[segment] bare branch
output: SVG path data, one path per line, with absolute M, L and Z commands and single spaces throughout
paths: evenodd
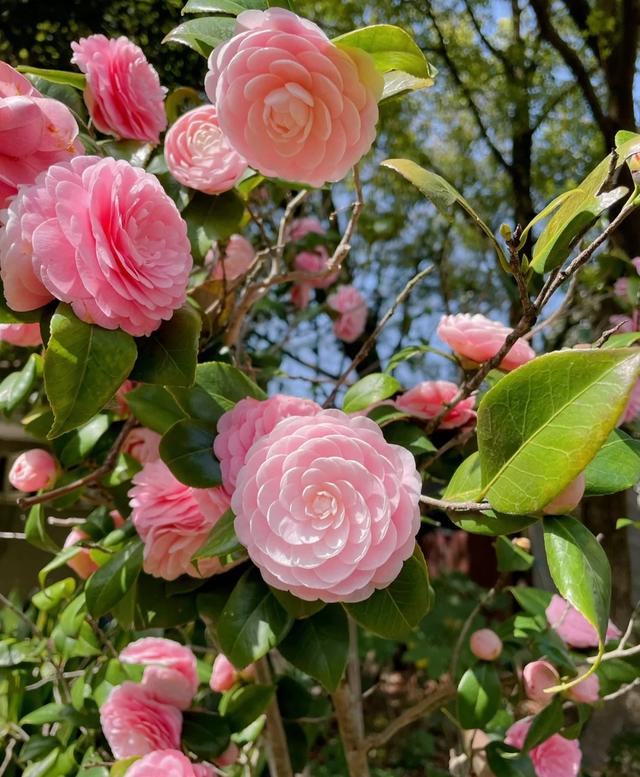
M 444 500 L 423 495 L 419 498 L 421 502 L 432 507 L 451 512 L 479 512 L 491 509 L 491 505 L 487 502 L 475 502 L 471 501 L 459 502 Z

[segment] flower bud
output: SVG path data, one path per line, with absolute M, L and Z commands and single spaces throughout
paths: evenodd
M 231 743 L 223 753 L 215 759 L 216 765 L 223 767 L 230 766 L 237 762 L 240 752 L 239 748 L 235 743 Z
M 225 655 L 219 654 L 214 661 L 211 678 L 209 683 L 212 690 L 216 692 L 224 692 L 232 688 L 236 681 L 237 677 L 237 673 L 235 668 Z
M 476 631 L 471 635 L 470 642 L 470 648 L 474 656 L 482 660 L 491 661 L 497 660 L 502 651 L 502 642 L 498 635 L 493 630 L 485 628 Z
M 13 487 L 20 491 L 27 492 L 37 491 L 53 485 L 57 476 L 58 469 L 56 461 L 48 452 L 42 449 L 31 449 L 20 454 L 14 462 L 8 476 L 9 481 Z
M 584 473 L 580 473 L 568 486 L 544 507 L 543 512 L 549 515 L 558 515 L 570 512 L 578 505 L 584 495 L 585 485 L 585 478 Z
M 552 699 L 552 695 L 545 690 L 558 684 L 560 680 L 559 674 L 553 665 L 543 659 L 526 664 L 523 673 L 524 689 L 528 698 L 535 701 L 548 703 Z
M 528 538 L 524 537 L 517 537 L 512 540 L 512 544 L 517 547 L 526 552 L 530 552 L 531 548 L 531 542 Z

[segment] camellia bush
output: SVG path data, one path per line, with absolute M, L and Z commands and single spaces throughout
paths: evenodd
M 450 774 L 505 777 L 575 777 L 581 769 L 580 735 L 594 708 L 638 685 L 640 669 L 632 626 L 609 621 L 612 570 L 598 540 L 579 520 L 581 500 L 631 489 L 640 477 L 640 443 L 624 430 L 639 411 L 640 350 L 628 317 L 595 342 L 551 353 L 535 353 L 536 334 L 570 307 L 574 280 L 640 203 L 635 178 L 640 136 L 621 130 L 615 147 L 576 189 L 560 193 L 529 225 L 503 225 L 497 237 L 448 181 L 408 159 L 387 159 L 382 165 L 448 216 L 460 208 L 485 237 L 520 303 L 513 328 L 472 311 L 443 316 L 437 328 L 447 352 L 419 342 L 397 352 L 374 372 L 363 367 L 390 317 L 433 268 L 425 264 L 375 324 L 348 260 L 364 203 L 359 166 L 376 141 L 380 103 L 429 87 L 437 75 L 408 33 L 381 23 L 333 39 L 291 9 L 258 0 L 189 0 L 183 12 L 192 16 L 167 36 L 167 44 L 189 46 L 207 58 L 206 78 L 167 94 L 141 50 L 129 40 L 95 35 L 72 43 L 70 72 L 0 65 L 0 270 L 3 286 L 0 337 L 15 348 L 17 366 L 0 384 L 0 407 L 39 443 L 17 457 L 8 476 L 26 517 L 24 539 L 52 554 L 29 601 L 2 594 L 0 665 L 1 775 L 33 777 L 189 777 L 320 774 L 325 744 L 338 740 L 342 754 L 333 773 L 367 776 L 406 727 L 431 717 L 458 732 L 449 762 Z M 499 577 L 493 589 L 465 588 L 468 606 L 460 626 L 449 632 L 417 538 L 423 523 L 448 519 L 461 531 L 495 538 Z M 275 320 L 297 321 L 328 315 L 349 364 L 313 398 L 269 393 L 289 343 L 266 353 L 251 334 Z M 372 638 L 402 650 L 423 669 L 416 697 L 382 723 L 363 713 L 366 646 Z M 527 529 L 538 526 L 556 594 L 525 585 L 533 560 Z M 442 378 L 404 387 L 393 374 L 407 360 L 424 353 L 443 366 Z M 340 205 L 328 230 L 318 205 L 340 181 Z M 624 295 L 637 298 L 637 273 L 630 260 Z M 52 535 L 52 522 L 72 526 L 62 549 Z M 503 615 L 487 619 L 500 598 Z

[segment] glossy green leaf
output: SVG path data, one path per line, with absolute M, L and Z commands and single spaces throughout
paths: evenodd
M 266 7 L 264 0 L 188 0 L 181 13 L 183 14 L 194 13 L 203 13 L 236 15 L 248 9 L 262 9 Z
M 188 46 L 203 56 L 208 57 L 214 47 L 228 40 L 233 36 L 235 28 L 235 20 L 230 18 L 213 16 L 194 19 L 183 23 L 169 32 L 163 39 L 162 43 L 178 43 Z
M 207 712 L 186 711 L 183 717 L 182 740 L 185 746 L 202 760 L 212 761 L 226 749 L 229 743 L 230 732 L 227 722 L 218 714 Z
M 552 596 L 551 592 L 538 589 L 528 586 L 514 586 L 507 589 L 511 592 L 518 603 L 525 611 L 535 615 L 540 615 L 545 616 L 545 612 L 551 601 Z
M 133 338 L 121 330 L 108 330 L 82 322 L 73 314 L 69 306 L 61 304 L 51 319 L 51 335 L 45 355 L 44 364 L 45 388 L 56 420 L 48 436 L 56 437 L 89 421 L 114 395 L 131 370 L 136 358 L 136 347 Z
M 224 718 L 232 732 L 240 732 L 250 725 L 265 712 L 273 697 L 275 690 L 273 686 L 254 684 L 234 688 L 224 694 L 220 702 L 219 711 Z
M 386 373 L 374 373 L 363 378 L 351 386 L 344 396 L 343 411 L 347 413 L 351 413 L 363 410 L 373 404 L 387 399 L 402 389 L 401 383 Z
M 396 26 L 385 24 L 377 24 L 346 33 L 333 39 L 333 43 L 342 49 L 357 48 L 364 50 L 372 57 L 377 70 L 383 73 L 394 71 L 400 71 L 419 78 L 433 80 L 435 73 L 434 69 L 430 66 L 421 50 L 410 35 L 404 30 Z
M 522 514 L 540 511 L 582 471 L 595 455 L 617 423 L 640 371 L 640 352 L 635 349 L 581 351 L 567 350 L 541 356 L 510 373 L 484 395 L 479 407 L 477 429 L 482 478 L 481 496 L 486 497 L 493 507 L 500 512 Z
M 222 651 L 237 668 L 243 668 L 264 655 L 281 641 L 292 625 L 292 619 L 278 601 L 261 577 L 257 569 L 252 568 L 241 577 L 224 607 L 217 625 L 217 631 Z
M 137 629 L 160 628 L 173 628 L 193 622 L 197 618 L 196 598 L 192 592 L 176 595 L 170 595 L 167 582 L 141 572 L 137 580 L 134 593 L 134 624 Z
M 640 441 L 633 438 L 619 430 L 615 430 L 609 436 L 605 443 L 585 469 L 585 495 L 603 495 L 615 493 L 634 487 L 640 479 Z
M 279 590 L 272 587 L 271 589 L 276 598 L 288 613 L 295 619 L 301 619 L 309 617 L 320 611 L 325 607 L 325 603 L 319 600 L 309 601 L 303 600 L 286 591 Z
M 230 402 L 234 403 L 246 397 L 251 397 L 261 400 L 266 399 L 267 395 L 262 389 L 242 372 L 233 366 L 223 362 L 206 362 L 197 366 L 196 383 L 215 399 L 220 397 Z
M 110 424 L 109 417 L 105 414 L 99 414 L 88 422 L 72 432 L 69 433 L 68 439 L 65 438 L 64 446 L 59 454 L 60 461 L 63 467 L 68 468 L 76 466 L 86 458 L 94 448 L 102 436 L 108 429 Z
M 411 453 L 415 456 L 436 452 L 436 448 L 426 434 L 423 428 L 414 423 L 404 422 L 396 422 L 385 427 L 384 432 L 385 439 L 390 443 L 399 445 L 406 448 Z
M 203 257 L 209 249 L 214 241 L 225 240 L 233 233 L 239 231 L 244 212 L 244 203 L 238 194 L 232 191 L 215 196 L 196 193 L 182 214 L 187 223 L 189 237 L 195 257 Z M 186 22 L 190 24 L 195 22 Z
M 501 572 L 526 571 L 530 569 L 534 561 L 534 557 L 513 543 L 503 536 L 498 536 L 495 545 L 498 569 Z
M 33 595 L 32 600 L 33 605 L 38 609 L 45 612 L 53 609 L 65 600 L 71 597 L 75 591 L 76 585 L 76 579 L 69 577 L 54 583 L 43 590 L 39 591 Z
M 86 76 L 81 73 L 40 68 L 23 65 L 18 65 L 17 70 L 22 73 L 38 76 L 52 83 L 70 86 L 82 92 L 86 85 Z
M 61 747 L 57 747 L 51 751 L 41 760 L 33 762 L 26 767 L 22 773 L 22 777 L 46 777 L 54 768 L 61 751 Z
M 623 333 L 617 333 L 609 336 L 603 346 L 604 349 L 628 347 L 637 343 L 640 339 L 640 332 L 625 332 Z
M 88 579 L 85 589 L 87 609 L 95 617 L 100 617 L 108 613 L 126 594 L 134 584 L 142 568 L 143 554 L 143 545 L 140 539 L 136 538 L 122 550 L 116 553 Z
M 457 695 L 457 709 L 459 722 L 465 729 L 482 728 L 490 721 L 498 710 L 501 702 L 501 689 L 499 676 L 495 664 L 491 662 L 482 661 L 469 668 L 462 677 L 458 686 Z
M 206 541 L 193 557 L 194 561 L 206 558 L 226 556 L 242 549 L 242 546 L 238 540 L 235 533 L 234 524 L 235 517 L 233 512 L 230 508 L 224 514 L 215 524 L 210 533 Z
M 338 688 L 346 667 L 349 648 L 349 629 L 347 616 L 339 605 L 328 605 L 311 617 L 296 621 L 288 635 L 279 645 L 279 652 L 295 667 L 319 681 L 328 692 L 332 693 Z
M 597 631 L 603 644 L 607 629 L 611 596 L 611 571 L 606 554 L 592 533 L 575 518 L 567 516 L 544 519 L 544 545 L 550 574 L 559 592 L 572 606 L 576 608 Z
M 44 504 L 33 505 L 28 514 L 25 529 L 26 540 L 32 545 L 43 550 L 55 553 L 59 552 L 59 547 L 48 532 Z
M 46 647 L 46 640 L 35 641 L 31 640 L 22 640 L 20 641 L 10 638 L 5 640 L 0 641 L 0 668 L 14 667 L 24 663 L 36 663 L 40 661 L 42 652 Z
M 522 231 L 518 246 L 521 250 L 526 244 L 529 233 L 534 226 L 549 216 L 567 199 L 574 194 L 572 190 L 568 192 L 565 192 L 556 197 L 532 219 Z
M 363 627 L 383 637 L 390 639 L 405 639 L 420 622 L 430 609 L 432 599 L 427 567 L 421 550 L 417 545 L 413 554 L 404 564 L 399 576 L 387 588 L 376 591 L 365 601 L 357 603 L 344 605 L 349 614 Z
M 486 749 L 488 763 L 495 777 L 538 777 L 531 760 L 529 756 L 523 753 L 518 749 L 505 744 L 501 742 L 496 741 L 489 743 Z
M 531 726 L 527 733 L 523 748 L 526 753 L 533 748 L 545 741 L 551 736 L 559 731 L 564 725 L 564 717 L 562 705 L 562 697 L 556 696 L 544 709 L 534 716 L 531 722 Z
M 9 374 L 0 384 L 0 411 L 10 415 L 22 402 L 26 400 L 29 394 L 34 388 L 38 375 L 42 368 L 42 358 L 37 354 L 31 354 L 27 362 L 21 370 Z
M 51 562 L 50 562 L 41 569 L 38 575 L 38 581 L 41 587 L 44 587 L 49 573 L 66 565 L 68 561 L 80 552 L 81 548 L 78 544 L 64 549 L 58 553 Z
M 175 424 L 162 438 L 160 446 L 161 458 L 178 480 L 187 485 L 199 488 L 206 488 L 221 484 L 220 466 L 213 453 L 213 447 L 214 435 L 210 430 L 189 419 L 185 419 Z
M 109 771 L 109 777 L 125 777 L 125 776 L 129 769 L 140 757 L 138 756 L 133 756 L 128 758 L 117 760 L 111 767 Z
M 384 74 L 384 86 L 380 102 L 411 92 L 429 88 L 434 85 L 434 77 L 423 78 L 419 78 L 401 71 L 391 71 Z M 435 68 L 432 69 L 435 75 Z
M 185 413 L 170 393 L 166 389 L 159 386 L 143 385 L 136 388 L 126 394 L 126 401 L 134 416 L 145 426 L 160 434 L 164 434 L 176 423 L 185 418 Z
M 196 370 L 199 338 L 202 321 L 200 315 L 188 305 L 176 311 L 170 320 L 162 323 L 160 327 L 148 337 L 137 339 L 138 357 L 130 376 L 131 379 L 147 383 L 174 386 L 189 386 L 193 384 Z

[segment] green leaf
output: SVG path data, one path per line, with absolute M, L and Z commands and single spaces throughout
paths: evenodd
M 458 686 L 457 695 L 457 702 L 458 720 L 464 729 L 483 728 L 493 717 L 499 709 L 501 701 L 501 689 L 499 676 L 495 664 L 491 662 L 482 661 L 469 668 L 462 677 Z
M 241 577 L 224 607 L 217 625 L 217 631 L 222 651 L 237 668 L 243 668 L 264 655 L 281 641 L 292 625 L 292 620 L 262 579 L 257 569 L 252 568 Z
M 428 63 L 423 53 L 409 34 L 401 28 L 386 24 L 378 24 L 355 30 L 339 36 L 333 39 L 333 43 L 343 49 L 356 48 L 364 50 L 372 57 L 377 70 L 383 73 L 398 71 L 433 82 L 435 71 Z
M 225 750 L 229 743 L 230 732 L 226 721 L 218 714 L 207 712 L 186 711 L 183 716 L 182 741 L 184 745 L 201 759 L 209 761 L 213 760 Z
M 543 710 L 534 716 L 531 722 L 531 726 L 528 732 L 522 750 L 527 752 L 548 739 L 548 738 L 562 729 L 564 725 L 564 717 L 562 705 L 562 697 L 556 696 Z
M 267 398 L 266 393 L 256 384 L 242 372 L 233 366 L 223 362 L 208 362 L 198 365 L 196 383 L 203 388 L 207 393 L 215 399 L 222 398 L 233 403 L 247 397 L 263 400 Z
M 426 434 L 423 428 L 415 424 L 406 422 L 398 422 L 388 425 L 384 430 L 384 435 L 386 440 L 391 443 L 404 447 L 415 456 L 435 452 L 436 448 Z
M 203 56 L 208 57 L 214 47 L 228 40 L 233 36 L 235 28 L 235 20 L 224 17 L 203 17 L 184 22 L 169 32 L 163 39 L 162 43 L 178 43 L 188 46 Z
M 109 777 L 124 777 L 129 769 L 141 756 L 134 756 L 116 761 L 111 767 L 109 771 Z
M 224 694 L 220 702 L 219 711 L 227 722 L 232 732 L 240 732 L 250 725 L 265 712 L 270 703 L 275 691 L 273 686 L 253 684 L 235 688 Z
M 349 614 L 362 626 L 380 636 L 390 639 L 405 639 L 420 622 L 430 609 L 432 598 L 427 567 L 421 549 L 416 545 L 413 555 L 405 562 L 399 575 L 387 588 L 376 591 L 365 601 L 357 603 L 344 605 Z
M 9 374 L 0 384 L 0 410 L 8 415 L 14 411 L 28 396 L 33 389 L 42 364 L 42 357 L 34 353 L 30 357 L 22 369 L 16 372 Z
M 388 159 L 381 164 L 397 172 L 420 190 L 425 197 L 431 201 L 445 218 L 452 220 L 452 206 L 457 206 L 461 208 L 475 225 L 488 239 L 494 247 L 500 263 L 504 269 L 510 272 L 508 263 L 501 245 L 491 230 L 482 220 L 476 212 L 460 193 L 442 177 L 421 167 L 411 160 L 403 159 Z
M 131 379 L 147 383 L 174 386 L 189 386 L 193 384 L 196 370 L 199 339 L 202 321 L 200 315 L 188 305 L 176 311 L 170 320 L 162 323 L 160 327 L 148 337 L 137 339 L 138 357 L 130 376 Z
M 363 378 L 351 386 L 344 396 L 343 411 L 347 413 L 351 413 L 363 410 L 373 404 L 387 399 L 402 389 L 401 383 L 386 373 L 374 373 Z
M 265 8 L 266 4 L 263 0 L 188 0 L 181 13 L 183 14 L 194 13 L 203 13 L 237 15 L 247 9 L 261 9 Z
M 488 763 L 495 777 L 538 777 L 532 763 L 530 757 L 519 750 L 503 743 L 497 742 L 490 742 L 485 751 L 486 751 Z
M 450 359 L 450 355 L 440 351 L 437 349 L 427 345 L 412 345 L 405 347 L 394 353 L 388 362 L 385 372 L 391 373 L 402 363 L 419 355 L 423 355 L 427 353 L 435 353 Z
M 590 462 L 615 426 L 634 386 L 640 369 L 640 352 L 634 348 L 617 350 L 561 351 L 541 356 L 510 373 L 484 395 L 479 407 L 477 428 L 483 487 L 480 496 L 486 497 L 496 511 L 523 514 L 539 511 L 564 489 Z
M 33 505 L 29 512 L 25 526 L 25 539 L 32 545 L 43 550 L 55 553 L 59 552 L 59 547 L 48 533 L 45 512 L 43 504 Z
M 624 347 L 628 347 L 637 343 L 640 339 L 640 332 L 627 332 L 623 333 L 617 333 L 609 336 L 602 348 L 606 349 Z
M 525 246 L 529 232 L 535 225 L 546 218 L 562 204 L 569 197 L 574 193 L 570 190 L 569 192 L 565 192 L 556 197 L 540 212 L 536 215 L 522 231 L 518 246 L 520 250 Z
M 57 723 L 64 719 L 64 715 L 75 712 L 71 706 L 55 703 L 48 703 L 24 716 L 20 721 L 20 725 L 31 725 L 40 726 L 49 723 Z
M 60 754 L 60 748 L 56 747 L 43 759 L 29 764 L 22 773 L 22 777 L 46 777 L 54 768 L 57 760 Z
M 528 553 L 502 536 L 498 536 L 495 545 L 498 569 L 501 572 L 526 571 L 530 569 L 535 559 L 532 555 Z
M 241 550 L 242 546 L 239 542 L 235 533 L 234 526 L 234 522 L 235 516 L 232 510 L 228 509 L 220 519 L 216 523 L 210 533 L 206 541 L 193 557 L 194 561 L 199 559 L 215 557 L 223 557 Z
M 325 607 L 325 603 L 319 600 L 311 601 L 302 600 L 287 591 L 282 591 L 271 587 L 272 592 L 276 598 L 289 614 L 296 619 L 301 619 L 309 617 L 320 611 Z
M 100 617 L 108 613 L 126 594 L 135 582 L 142 568 L 143 554 L 143 545 L 140 539 L 136 538 L 121 551 L 116 553 L 88 579 L 85 589 L 87 609 L 93 617 Z
M 105 414 L 99 414 L 82 426 L 70 433 L 68 438 L 59 454 L 61 464 L 66 468 L 74 467 L 83 461 L 92 451 L 102 436 L 108 429 L 110 424 L 109 417 Z
M 44 640 L 37 642 L 30 640 L 17 641 L 13 639 L 8 639 L 0 642 L 0 668 L 14 667 L 24 663 L 37 663 L 41 660 L 40 656 L 47 643 Z
M 187 485 L 199 488 L 206 488 L 221 484 L 220 466 L 213 453 L 213 446 L 214 436 L 211 430 L 189 419 L 184 419 L 175 424 L 162 438 L 160 445 L 161 458 L 178 480 Z
M 86 84 L 86 76 L 81 73 L 39 68 L 23 65 L 18 65 L 17 70 L 22 73 L 34 75 L 38 76 L 52 83 L 70 86 L 80 91 L 84 91 Z
M 319 681 L 328 692 L 333 693 L 338 688 L 346 667 L 349 648 L 349 629 L 347 616 L 339 605 L 328 605 L 311 617 L 295 622 L 287 637 L 281 642 L 278 649 L 285 659 L 298 669 Z
M 636 485 L 640 479 L 640 441 L 632 438 L 620 430 L 615 430 L 609 436 L 605 443 L 585 469 L 585 495 L 606 495 L 629 489 Z
M 204 256 L 214 241 L 224 240 L 239 230 L 244 213 L 244 203 L 238 194 L 234 191 L 230 191 L 223 194 L 215 196 L 196 193 L 182 214 L 188 225 L 188 233 L 194 255 L 199 258 Z
M 121 330 L 108 330 L 82 322 L 73 314 L 69 306 L 61 304 L 51 319 L 51 335 L 45 355 L 44 364 L 45 388 L 56 420 L 48 436 L 56 437 L 89 421 L 114 395 L 131 370 L 136 358 L 136 346 L 132 337 Z
M 611 570 L 605 552 L 591 532 L 572 516 L 546 518 L 543 523 L 545 551 L 551 576 L 561 595 L 584 616 L 587 621 L 596 629 L 603 645 L 607 629 L 611 596 Z
M 126 401 L 133 415 L 145 426 L 160 434 L 164 434 L 176 423 L 186 417 L 184 412 L 170 393 L 165 389 L 158 386 L 148 385 L 142 385 L 126 393 Z
M 36 593 L 32 598 L 32 602 L 35 607 L 41 611 L 46 612 L 55 608 L 62 602 L 72 596 L 76 588 L 76 582 L 74 578 L 69 577 L 52 584 L 45 589 Z
M 170 595 L 167 582 L 142 573 L 138 577 L 134 592 L 135 596 L 134 623 L 135 627 L 140 629 L 157 628 L 173 628 L 193 622 L 197 618 L 196 598 L 192 592 L 176 595 Z M 194 580 L 196 584 L 200 581 Z
M 546 618 L 545 612 L 551 601 L 552 596 L 551 592 L 527 586 L 514 586 L 507 589 L 511 592 L 518 603 L 525 611 L 535 615 L 540 615 Z

